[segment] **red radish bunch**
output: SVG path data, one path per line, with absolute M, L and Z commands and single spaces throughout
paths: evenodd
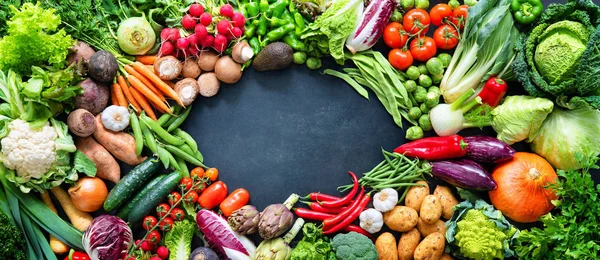
M 240 12 L 236 12 L 230 4 L 225 4 L 218 8 L 218 13 L 211 13 L 200 4 L 190 4 L 188 13 L 183 16 L 181 22 L 181 29 L 173 28 L 164 28 L 160 35 L 162 44 L 160 50 L 160 55 L 170 55 L 184 57 L 191 55 L 196 55 L 203 49 L 212 48 L 218 52 L 222 52 L 226 50 L 234 39 L 242 37 L 245 28 L 246 18 Z

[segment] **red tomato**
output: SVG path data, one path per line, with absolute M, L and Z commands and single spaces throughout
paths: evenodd
M 219 205 L 227 196 L 228 190 L 226 184 L 221 181 L 217 181 L 208 187 L 199 197 L 198 202 L 203 208 L 207 209 L 211 209 Z
M 177 208 L 175 208 L 171 211 L 170 216 L 174 221 L 180 221 L 184 219 L 185 215 L 185 213 L 183 209 Z
M 173 226 L 174 222 L 172 218 L 168 217 L 166 217 L 159 223 L 159 227 L 162 231 L 167 232 L 171 230 Z
M 424 62 L 430 59 L 436 54 L 437 50 L 436 45 L 434 41 L 431 37 L 424 36 L 424 37 L 413 39 L 410 44 L 410 51 L 414 59 L 418 61 Z
M 217 180 L 219 175 L 219 172 L 217 168 L 210 168 L 208 169 L 207 169 L 204 176 L 208 178 L 213 182 Z
M 186 191 L 190 190 L 191 189 L 193 185 L 193 182 L 192 178 L 188 177 L 185 177 L 181 179 L 180 183 L 180 187 L 181 187 Z
M 194 191 L 190 191 L 185 195 L 184 200 L 187 203 L 193 203 L 197 202 L 198 198 L 198 193 Z
M 393 22 L 388 24 L 385 29 L 383 35 L 384 42 L 388 47 L 393 48 L 401 48 L 405 46 L 408 40 L 408 34 L 404 30 L 402 24 L 397 22 Z
M 451 19 L 453 15 L 453 11 L 451 7 L 447 4 L 441 4 L 443 3 L 439 4 L 438 4 L 431 8 L 430 13 L 431 23 L 436 26 L 441 26 L 444 21 L 444 19 Z
M 413 64 L 413 58 L 411 53 L 409 50 L 397 49 L 392 49 L 388 55 L 388 59 L 391 65 L 395 68 L 399 70 L 405 70 Z
M 174 206 L 178 204 L 180 201 L 182 197 L 180 193 L 173 191 L 175 192 L 170 192 L 172 193 L 168 195 L 168 201 L 170 206 Z
M 194 180 L 204 177 L 205 171 L 203 167 L 197 167 L 191 170 L 190 175 Z
M 161 236 L 158 230 L 154 230 L 150 232 L 146 235 L 146 237 L 145 241 L 148 241 L 155 245 L 157 245 L 161 240 Z
M 409 11 L 404 15 L 403 22 L 404 30 L 410 34 L 414 35 L 418 34 L 422 36 L 428 31 L 430 23 L 430 16 L 425 10 L 421 9 L 413 9 Z
M 235 190 L 224 199 L 220 204 L 220 208 L 224 216 L 229 217 L 232 212 L 244 206 L 249 202 L 250 196 L 249 192 L 245 188 L 240 188 Z
M 153 216 L 148 216 L 144 217 L 142 225 L 144 229 L 145 230 L 149 231 L 150 230 L 158 223 L 157 219 Z
M 434 33 L 433 37 L 437 47 L 444 50 L 449 50 L 454 48 L 457 46 L 459 39 L 459 35 L 454 26 L 445 24 L 439 27 Z
M 168 204 L 164 203 L 157 205 L 156 211 L 159 218 L 162 218 L 166 216 L 168 211 L 170 210 L 170 206 Z
M 466 5 L 461 5 L 457 7 L 453 10 L 453 12 L 452 23 L 462 30 L 464 28 L 468 14 L 468 8 L 470 8 Z

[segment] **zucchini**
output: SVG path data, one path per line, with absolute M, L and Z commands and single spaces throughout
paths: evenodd
M 159 183 L 155 185 L 155 188 L 151 189 L 146 196 L 139 201 L 131 210 L 128 217 L 128 221 L 130 225 L 135 223 L 139 221 L 155 208 L 160 202 L 167 198 L 168 194 L 174 190 L 178 186 L 181 179 L 181 175 L 177 172 L 173 172 L 162 179 Z
M 149 191 L 155 187 L 157 183 L 161 181 L 166 175 L 159 175 L 152 180 L 139 192 L 137 194 L 133 199 L 128 202 L 122 207 L 118 210 L 116 216 L 117 216 L 122 219 L 126 220 L 131 210 L 137 203 L 139 201 L 146 196 Z
M 142 187 L 158 170 L 160 164 L 156 158 L 149 157 L 130 171 L 127 175 L 119 181 L 109 193 L 104 203 L 104 208 L 106 211 L 110 211 L 118 207 L 124 202 L 132 197 L 134 193 Z

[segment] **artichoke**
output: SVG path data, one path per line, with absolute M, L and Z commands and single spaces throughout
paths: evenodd
M 290 210 L 293 205 L 298 201 L 299 197 L 297 194 L 293 194 L 282 204 L 273 204 L 268 206 L 261 212 L 258 226 L 258 230 L 260 235 L 263 239 L 268 240 L 277 237 L 281 235 L 285 232 L 292 226 L 294 219 L 294 214 Z
M 260 212 L 256 208 L 255 206 L 250 205 L 246 205 L 241 208 L 235 211 L 229 216 L 228 221 L 229 224 L 234 231 L 238 232 L 243 235 L 254 234 L 258 229 L 259 216 Z
M 292 253 L 292 249 L 289 244 L 299 232 L 302 228 L 305 222 L 302 218 L 298 218 L 295 222 L 292 228 L 283 238 L 279 237 L 274 239 L 266 240 L 262 241 L 257 248 L 256 253 L 255 260 L 286 260 L 290 259 Z

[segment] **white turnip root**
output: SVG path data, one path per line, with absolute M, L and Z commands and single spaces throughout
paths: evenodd
M 179 81 L 175 84 L 174 89 L 178 94 L 181 100 L 185 106 L 189 106 L 195 99 L 198 94 L 198 92 L 199 88 L 196 80 L 192 78 L 186 78 L 184 79 Z
M 241 65 L 237 63 L 229 56 L 224 56 L 219 59 L 215 65 L 215 73 L 218 79 L 224 83 L 231 84 L 235 83 L 240 80 L 242 74 Z
M 156 61 L 153 67 L 155 72 L 161 80 L 172 80 L 176 78 L 181 74 L 183 67 L 182 63 L 174 56 L 163 56 Z
M 199 94 L 203 96 L 204 97 L 210 97 L 215 96 L 218 92 L 220 88 L 220 83 L 216 76 L 216 74 L 212 72 L 207 72 L 209 73 L 202 73 L 198 79 Z

